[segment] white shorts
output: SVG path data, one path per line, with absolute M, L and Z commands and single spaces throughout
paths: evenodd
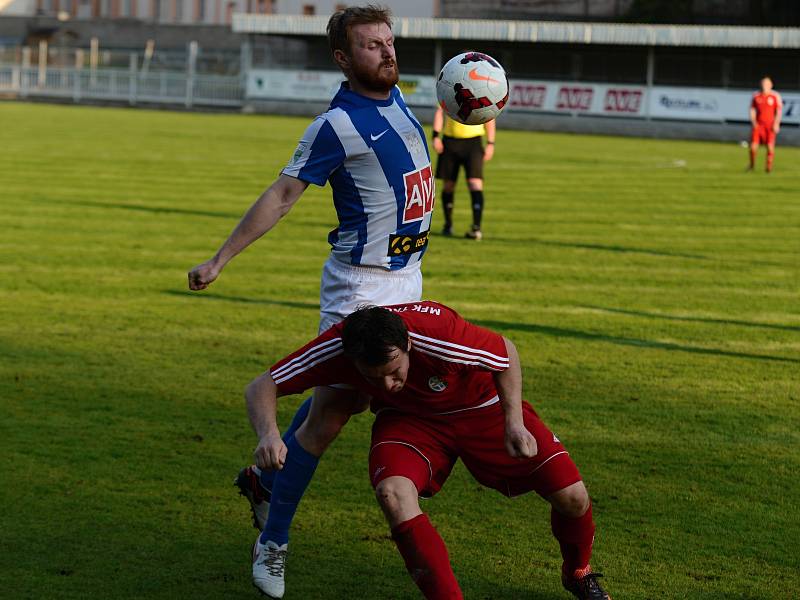
M 362 305 L 387 305 L 421 301 L 422 297 L 422 276 L 419 262 L 400 270 L 391 271 L 378 267 L 349 266 L 330 256 L 323 267 L 320 291 L 320 321 L 319 332 L 321 333 L 342 320 Z

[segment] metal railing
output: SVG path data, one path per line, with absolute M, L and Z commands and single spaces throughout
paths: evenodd
M 21 98 L 34 97 L 70 98 L 74 101 L 93 100 L 124 102 L 134 106 L 139 102 L 182 105 L 187 107 L 202 106 L 239 107 L 243 105 L 244 89 L 242 79 L 237 76 L 201 75 L 190 72 L 147 72 L 130 69 L 107 68 L 87 69 L 55 67 L 42 68 L 0 64 L 0 94 L 11 95 Z

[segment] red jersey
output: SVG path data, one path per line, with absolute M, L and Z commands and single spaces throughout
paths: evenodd
M 781 111 L 783 106 L 781 96 L 774 91 L 767 94 L 759 92 L 754 94 L 751 104 L 751 108 L 755 109 L 756 113 L 756 120 L 758 124 L 770 127 L 774 124 L 776 115 Z
M 401 391 L 394 393 L 387 392 L 368 383 L 359 372 L 351 360 L 343 355 L 341 335 L 344 323 L 337 324 L 300 349 L 281 360 L 269 370 L 281 394 L 295 394 L 319 385 L 348 384 L 373 397 L 371 408 L 376 412 L 382 408 L 392 408 L 419 415 L 444 414 L 477 408 L 497 401 L 497 392 L 492 373 L 508 369 L 509 361 L 503 336 L 467 322 L 453 310 L 437 302 L 424 301 L 384 307 L 397 313 L 405 322 L 411 343 L 409 371 L 405 385 Z

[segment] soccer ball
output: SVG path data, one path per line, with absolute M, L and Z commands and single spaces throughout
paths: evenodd
M 445 64 L 437 79 L 437 96 L 439 104 L 448 115 L 455 120 L 468 125 L 482 124 L 496 118 L 508 102 L 509 88 L 508 80 L 504 69 L 496 60 L 486 54 L 478 52 L 465 52 L 454 57 Z

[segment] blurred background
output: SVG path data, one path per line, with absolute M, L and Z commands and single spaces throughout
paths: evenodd
M 434 79 L 446 58 L 467 48 L 481 49 L 503 62 L 512 82 L 510 105 L 501 125 L 510 128 L 726 140 L 746 139 L 749 97 L 763 75 L 770 74 L 785 100 L 783 144 L 800 144 L 800 68 L 796 57 L 800 39 L 800 3 L 786 0 L 520 0 L 512 1 L 407 0 L 384 3 L 393 8 L 404 94 L 423 120 L 429 120 L 434 106 Z M 341 78 L 330 58 L 324 33 L 328 16 L 346 3 L 324 1 L 242 0 L 0 0 L 0 93 L 5 97 L 262 112 L 311 115 L 323 110 Z

